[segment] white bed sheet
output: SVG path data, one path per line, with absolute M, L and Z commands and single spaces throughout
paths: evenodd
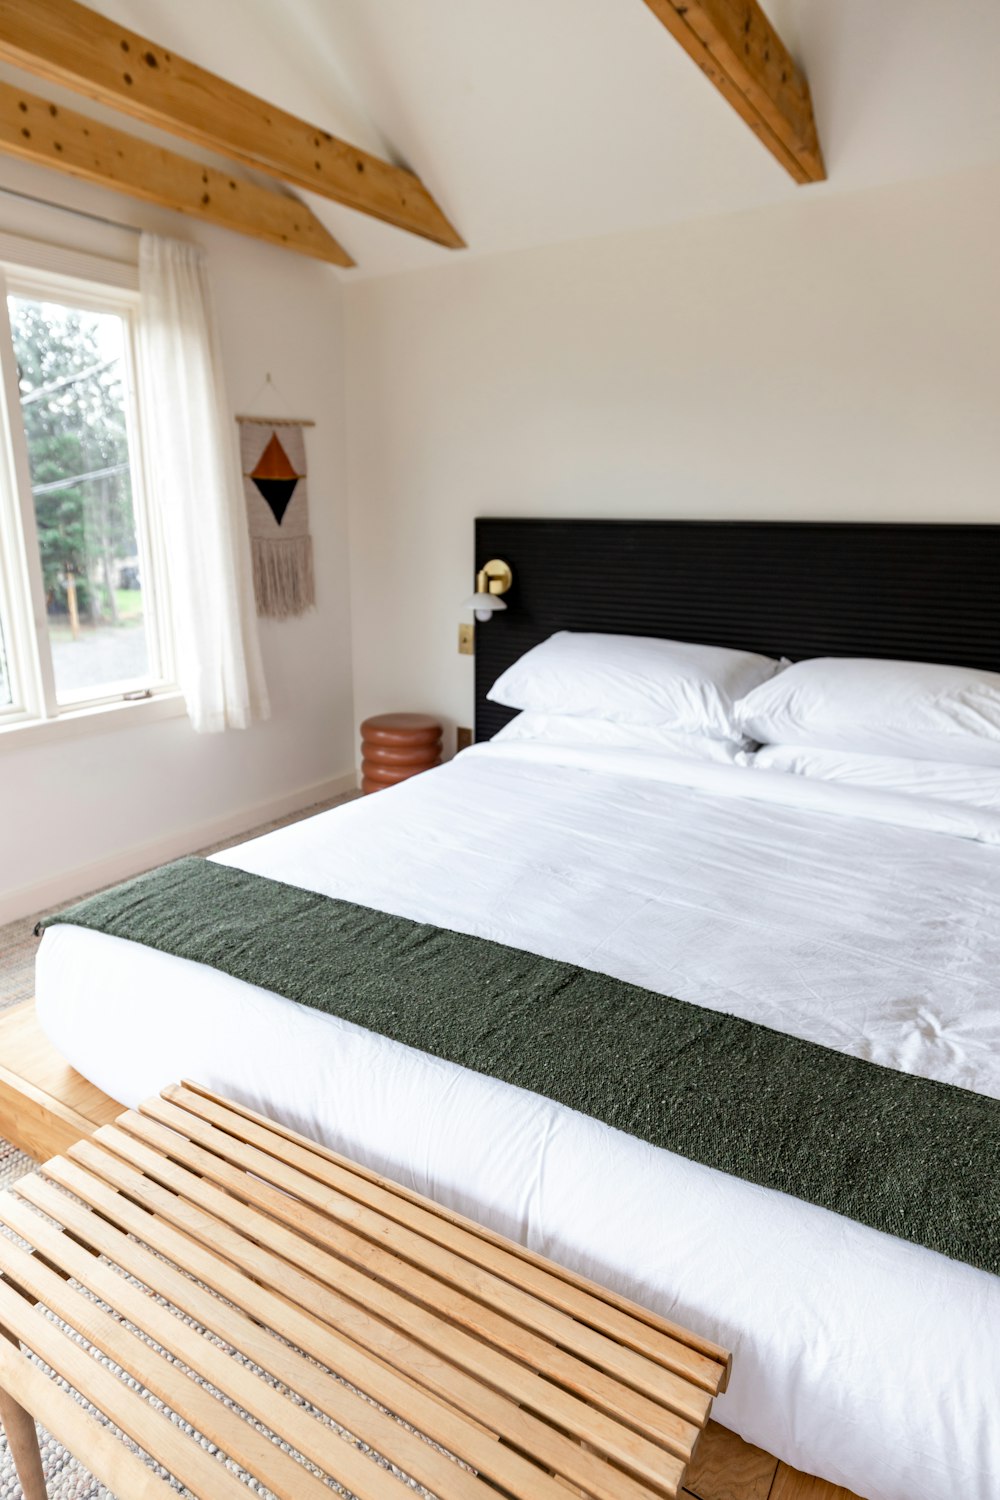
M 543 1099 L 409 1049 L 201 966 L 86 930 L 56 925 L 40 945 L 37 986 L 40 1020 L 58 1049 L 106 1091 L 132 1105 L 180 1075 L 197 1078 L 734 1348 L 732 1387 L 716 1406 L 720 1421 L 791 1463 L 877 1500 L 994 1500 L 1000 1492 L 1000 1339 L 1000 1279 L 660 1150 Z M 892 825 L 895 803 L 822 783 L 816 812 L 802 780 L 721 766 L 650 770 L 634 758 L 534 755 L 484 746 L 405 784 L 217 855 L 218 860 L 283 881 L 585 965 L 874 1060 L 1000 1097 L 1000 850 L 935 828 Z M 909 804 L 903 821 L 922 822 Z

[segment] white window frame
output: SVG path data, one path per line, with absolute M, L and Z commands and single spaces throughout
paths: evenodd
M 0 234 L 0 509 L 0 593 L 5 601 L 4 638 L 13 704 L 0 707 L 0 748 L 66 734 L 89 733 L 125 724 L 182 715 L 186 711 L 174 679 L 174 666 L 161 529 L 149 506 L 135 371 L 135 317 L 139 302 L 136 268 L 46 246 L 22 245 Z M 115 688 L 57 703 L 27 450 L 7 301 L 7 293 L 53 300 L 122 316 L 125 330 L 125 408 L 136 528 L 147 576 L 143 578 L 144 611 L 151 672 L 138 689 Z

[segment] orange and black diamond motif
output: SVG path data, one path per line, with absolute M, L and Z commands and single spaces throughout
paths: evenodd
M 277 524 L 281 525 L 286 510 L 291 501 L 298 482 L 303 476 L 297 473 L 278 437 L 274 432 L 253 469 L 248 476 L 253 482 L 273 514 Z

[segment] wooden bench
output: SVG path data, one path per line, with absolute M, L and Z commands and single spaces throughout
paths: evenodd
M 184 1084 L 103 1126 L 0 1196 L 0 1222 L 31 1246 L 31 1252 L 0 1236 L 0 1410 L 27 1500 L 46 1495 L 33 1420 L 39 1420 L 122 1500 L 173 1496 L 163 1472 L 210 1500 L 246 1500 L 246 1487 L 221 1455 L 282 1498 L 330 1497 L 326 1474 L 364 1500 L 404 1500 L 407 1474 L 442 1500 L 496 1500 L 497 1492 L 523 1500 L 643 1500 L 677 1496 L 730 1363 L 726 1351 L 241 1107 Z M 43 1360 L 159 1466 L 155 1468 L 48 1375 L 25 1350 Z M 50 1316 L 68 1325 L 104 1357 L 98 1360 Z

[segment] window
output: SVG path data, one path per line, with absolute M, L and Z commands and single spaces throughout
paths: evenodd
M 0 280 L 0 364 L 3 370 L 5 458 L 0 477 L 0 727 L 22 721 L 54 719 L 80 709 L 153 694 L 170 682 L 169 644 L 143 491 L 132 355 L 135 294 L 58 277 L 35 277 L 12 271 Z

